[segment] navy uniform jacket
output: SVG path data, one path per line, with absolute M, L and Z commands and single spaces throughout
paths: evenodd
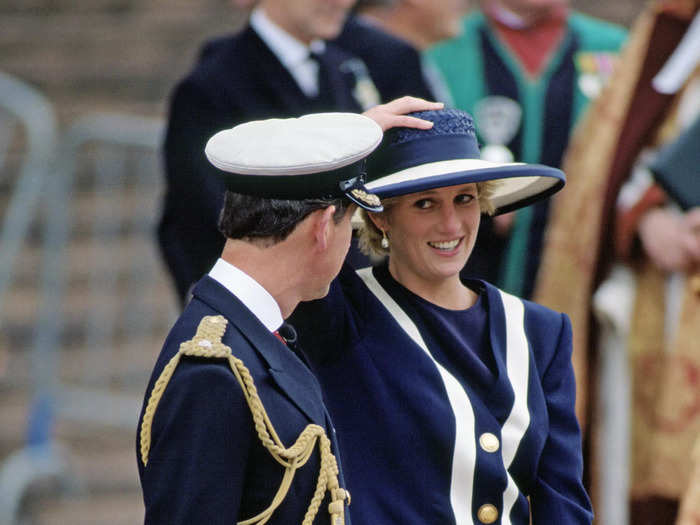
M 453 362 L 440 362 L 437 352 L 422 349 L 399 324 L 353 269 L 345 266 L 325 299 L 301 304 L 291 317 L 321 385 L 343 449 L 344 475 L 354 502 L 363 502 L 353 509 L 355 522 L 382 525 L 401 523 L 429 525 L 463 524 L 495 523 L 529 525 L 531 509 L 533 525 L 591 524 L 591 505 L 581 482 L 582 466 L 580 434 L 574 411 L 575 387 L 571 361 L 571 327 L 567 316 L 509 295 L 482 281 L 475 282 L 487 304 L 488 328 L 495 374 L 479 363 L 460 368 Z M 372 275 L 386 293 L 387 268 L 375 268 Z
M 438 94 L 433 92 L 429 83 L 424 75 L 421 56 L 418 50 L 409 43 L 363 21 L 361 17 L 350 16 L 341 33 L 334 42 L 341 48 L 362 59 L 384 103 L 406 95 L 432 100 L 439 100 Z
M 226 361 L 183 357 L 165 390 L 154 416 L 148 465 L 144 466 L 139 453 L 139 470 L 146 510 L 145 524 L 181 524 L 230 525 L 253 516 L 269 506 L 282 479 L 283 469 L 263 447 L 253 427 L 252 417 L 240 385 Z M 163 368 L 177 351 L 182 342 L 192 339 L 202 318 L 209 315 L 223 315 L 229 322 L 222 340 L 252 373 L 260 398 L 281 440 L 288 448 L 308 424 L 315 423 L 329 430 L 319 384 L 310 371 L 294 353 L 270 333 L 265 327 L 237 298 L 211 277 L 205 276 L 193 290 L 193 297 L 169 334 L 156 364 L 146 395 L 146 401 Z M 268 523 L 284 525 L 301 523 L 314 491 L 319 471 L 319 456 L 317 445 L 307 464 L 298 470 L 287 497 Z M 314 523 L 328 523 L 327 496 L 319 510 Z M 333 443 L 333 452 L 337 454 L 334 437 L 327 432 Z
M 251 27 L 247 27 L 238 34 L 213 40 L 206 44 L 195 67 L 176 87 L 171 97 L 164 154 L 167 187 L 158 232 L 159 243 L 168 268 L 175 281 L 179 298 L 183 301 L 190 287 L 210 269 L 220 254 L 224 244 L 224 238 L 217 229 L 218 217 L 223 201 L 224 185 L 204 156 L 205 142 L 216 132 L 246 121 L 274 117 L 282 118 L 323 111 L 362 111 L 353 95 L 355 76 L 341 71 L 340 65 L 352 58 L 329 42 L 322 58 L 328 76 L 320 84 L 327 87 L 317 99 L 308 99 L 291 75 Z

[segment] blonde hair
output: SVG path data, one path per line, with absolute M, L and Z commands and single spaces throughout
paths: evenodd
M 358 230 L 358 239 L 360 251 L 371 258 L 376 259 L 381 258 L 389 254 L 389 248 L 382 247 L 381 243 L 383 236 L 383 232 L 374 224 L 366 210 L 361 209 L 362 224 Z M 491 199 L 499 182 L 495 180 L 490 180 L 476 183 L 477 189 L 477 197 L 482 214 L 493 215 L 495 210 Z M 382 199 L 382 203 L 385 211 L 373 215 L 382 216 L 388 212 L 397 203 L 401 196 Z

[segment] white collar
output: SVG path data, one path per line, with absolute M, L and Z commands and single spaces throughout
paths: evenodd
M 325 42 L 322 40 L 313 40 L 308 47 L 272 21 L 267 15 L 261 7 L 256 7 L 251 14 L 249 24 L 256 31 L 261 38 L 287 69 L 293 69 L 308 59 L 310 49 L 316 53 L 322 53 L 325 49 Z
M 272 332 L 278 329 L 283 323 L 281 311 L 275 299 L 256 281 L 250 276 L 238 268 L 224 260 L 219 258 L 209 273 L 209 276 L 217 281 L 233 294 Z

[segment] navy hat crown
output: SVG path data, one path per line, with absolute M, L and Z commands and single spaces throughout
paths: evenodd
M 394 172 L 427 163 L 456 159 L 479 159 L 480 155 L 473 118 L 466 112 L 456 109 L 442 109 L 444 110 L 413 112 L 408 115 L 433 122 L 433 127 L 426 130 L 402 127 L 398 127 L 387 130 L 379 147 L 368 160 L 367 171 L 367 180 L 372 181 Z
M 445 109 L 437 111 L 422 111 L 410 113 L 411 116 L 426 120 L 433 121 L 433 127 L 427 130 L 423 130 L 401 127 L 393 128 L 385 132 L 383 145 L 400 144 L 416 140 L 422 140 L 432 136 L 466 136 L 467 140 L 472 139 L 476 141 L 476 130 L 473 118 L 466 112 L 456 109 Z

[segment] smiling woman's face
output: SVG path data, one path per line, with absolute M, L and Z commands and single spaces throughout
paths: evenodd
M 390 254 L 389 265 L 392 275 L 404 285 L 420 283 L 421 287 L 441 284 L 446 280 L 457 277 L 471 254 L 479 227 L 481 212 L 477 198 L 477 188 L 475 184 L 466 184 L 435 189 L 403 196 L 393 200 L 392 205 L 381 215 L 374 218 L 377 225 L 388 233 L 390 241 Z

